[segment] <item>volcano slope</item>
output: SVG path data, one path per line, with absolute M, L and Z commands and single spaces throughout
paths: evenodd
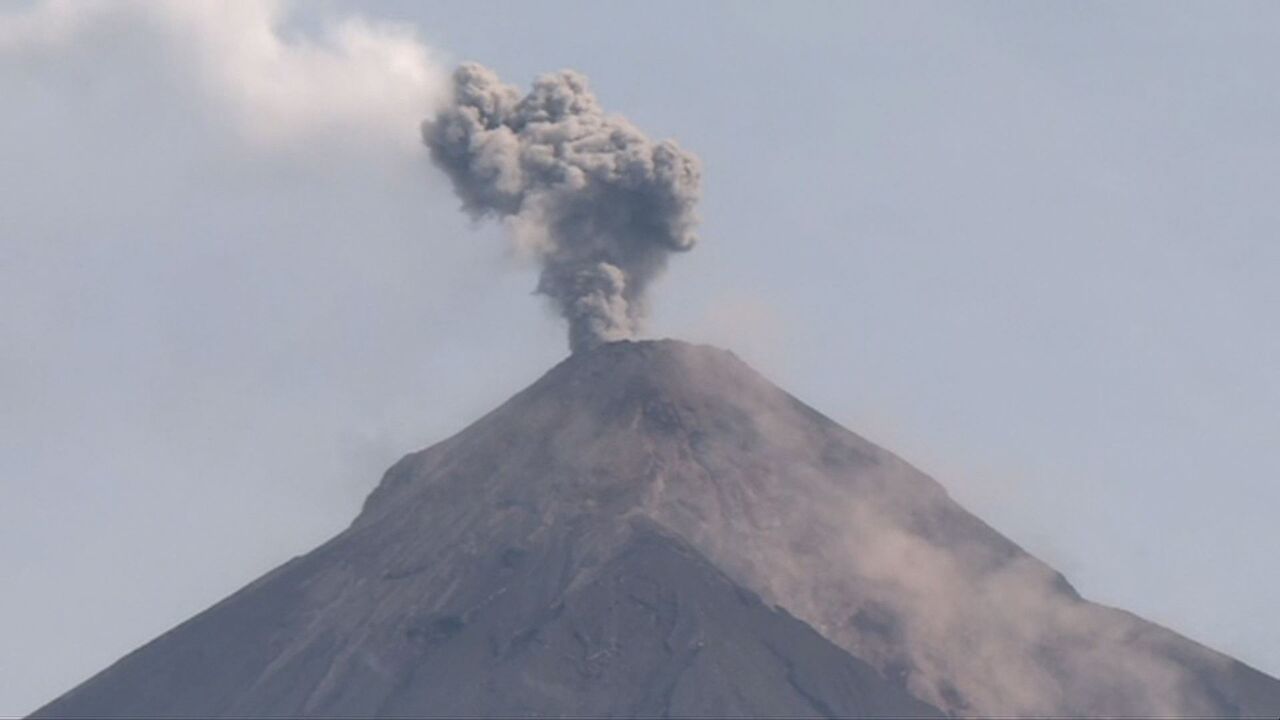
M 621 342 L 574 354 L 524 391 L 459 434 L 393 465 L 349 528 L 316 550 L 289 562 L 109 667 L 35 713 L 37 717 L 104 716 L 928 716 L 942 711 L 959 716 L 1280 716 L 1280 681 L 1158 626 L 1081 598 L 1064 578 L 958 506 L 935 481 L 776 388 L 728 352 L 673 341 Z

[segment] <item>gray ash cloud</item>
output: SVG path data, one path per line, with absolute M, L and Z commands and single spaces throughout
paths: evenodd
M 645 316 L 647 287 L 664 268 L 670 254 L 688 250 L 695 244 L 696 206 L 700 192 L 700 161 L 670 140 L 652 141 L 622 116 L 605 114 L 581 74 L 567 70 L 541 76 L 525 96 L 482 65 L 467 63 L 453 73 L 453 101 L 421 127 L 434 163 L 448 174 L 465 210 L 476 218 L 495 218 L 504 221 L 518 246 L 542 264 L 537 292 L 549 298 L 569 324 L 570 348 L 576 352 L 605 342 L 635 337 Z

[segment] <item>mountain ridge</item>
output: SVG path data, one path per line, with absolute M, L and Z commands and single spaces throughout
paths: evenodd
M 649 532 L 705 560 L 675 572 L 677 605 L 698 607 L 706 578 L 720 572 L 733 586 L 797 621 L 785 635 L 799 637 L 808 628 L 848 657 L 842 664 L 871 688 L 860 701 L 829 689 L 819 708 L 859 717 L 876 708 L 902 708 L 911 696 L 955 715 L 1275 715 L 1280 709 L 1280 682 L 1163 628 L 1082 599 L 1064 577 L 958 506 L 935 480 L 782 391 L 729 352 L 666 340 L 612 343 L 568 357 L 530 386 L 448 439 L 403 458 L 389 469 L 349 528 L 316 550 L 281 566 L 238 593 L 266 593 L 261 616 L 238 620 L 219 606 L 209 609 L 229 638 L 240 624 L 268 623 L 266 643 L 228 669 L 230 686 L 263 702 L 250 714 L 365 714 L 402 706 L 402 693 L 431 683 L 411 680 L 423 661 L 421 642 L 461 654 L 469 632 L 482 627 L 499 665 L 513 638 L 545 610 L 592 585 Z M 512 696 L 511 712 L 634 714 L 646 704 L 575 706 L 591 689 L 550 658 L 524 656 L 524 676 L 543 679 Z M 141 678 L 129 679 L 127 658 L 36 713 L 38 717 L 111 705 L 92 696 L 139 697 Z M 228 663 L 193 640 L 173 639 L 182 625 L 136 653 Z M 780 698 L 797 696 L 773 663 L 754 664 L 758 684 Z M 721 645 L 758 638 L 749 627 L 716 626 Z M 530 606 L 490 617 L 483 608 L 517 594 Z M 803 666 L 827 646 L 796 641 L 791 662 Z M 720 705 L 745 715 L 776 714 L 762 695 L 753 704 Z M 195 669 L 167 687 L 200 686 Z M 690 697 L 682 708 L 710 707 L 708 698 Z M 418 702 L 442 709 L 444 700 L 418 695 Z M 186 705 L 216 715 L 233 707 Z M 166 715 L 182 706 L 157 698 Z M 643 655 L 652 669 L 662 665 L 660 655 Z M 458 664 L 437 653 L 436 668 Z

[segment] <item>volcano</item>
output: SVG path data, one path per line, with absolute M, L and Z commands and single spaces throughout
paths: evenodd
M 620 341 L 574 354 L 496 410 L 447 440 L 402 459 L 388 471 L 350 527 L 315 550 L 288 562 L 129 655 L 36 712 L 35 717 L 180 716 L 816 716 L 839 717 L 1004 716 L 1280 716 L 1280 681 L 1132 614 L 1088 602 L 1060 575 L 957 505 L 936 481 L 781 391 L 727 351 L 673 341 Z

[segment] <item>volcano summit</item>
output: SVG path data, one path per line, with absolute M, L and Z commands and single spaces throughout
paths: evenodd
M 1065 578 L 958 506 L 935 481 L 778 389 L 728 352 L 672 341 L 619 341 L 576 353 L 497 409 L 452 437 L 393 465 L 349 528 L 305 556 L 297 557 L 119 661 L 37 712 L 35 716 L 934 716 L 1280 716 L 1280 682 L 1160 626 L 1081 598 Z

